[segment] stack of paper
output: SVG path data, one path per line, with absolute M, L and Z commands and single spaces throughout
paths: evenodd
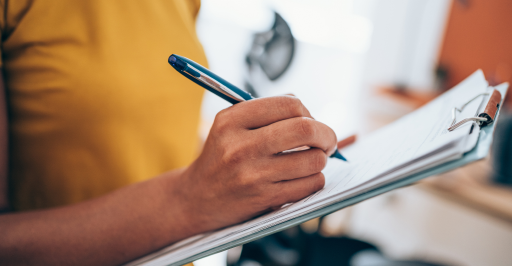
M 467 152 L 474 148 L 478 140 L 480 129 L 475 123 L 468 123 L 452 132 L 447 130 L 452 121 L 451 113 L 454 107 L 460 107 L 475 96 L 489 89 L 482 72 L 477 72 L 449 91 L 418 110 L 377 131 L 344 150 L 343 154 L 351 161 L 347 163 L 331 159 L 323 172 L 326 178 L 326 184 L 323 189 L 298 202 L 285 205 L 279 210 L 243 223 L 217 231 L 195 236 L 134 261 L 129 265 L 180 265 L 198 258 L 197 254 L 205 255 L 214 250 L 218 252 L 220 246 L 224 249 L 264 236 L 269 228 L 285 229 L 285 223 L 320 209 L 360 195 L 377 188 L 427 169 L 433 168 L 446 162 L 460 158 Z M 484 109 L 489 97 L 484 96 L 472 102 L 458 115 L 459 119 L 475 116 Z

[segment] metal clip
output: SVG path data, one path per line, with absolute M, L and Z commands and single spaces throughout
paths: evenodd
M 468 122 L 473 121 L 477 122 L 480 127 L 486 126 L 488 124 L 492 123 L 494 120 L 502 99 L 501 93 L 497 90 L 493 90 L 492 93 L 488 92 L 479 94 L 464 104 L 460 109 L 455 107 L 452 112 L 452 117 L 453 119 L 451 125 L 448 129 L 448 131 L 452 131 L 456 129 L 462 125 Z M 456 123 L 456 112 L 462 112 L 465 107 L 470 103 L 481 96 L 485 96 L 487 95 L 491 95 L 483 112 L 476 117 L 467 118 L 460 121 L 460 122 Z
M 452 122 L 450 126 L 448 129 L 450 132 L 456 129 L 466 123 L 472 121 L 474 121 L 478 123 L 485 121 L 487 121 L 487 118 L 477 117 L 473 117 L 464 119 L 457 123 L 456 122 L 456 113 L 458 112 L 462 112 L 467 105 L 481 96 L 486 96 L 490 94 L 488 93 L 482 93 L 477 95 L 471 99 L 459 108 L 455 107 L 452 111 Z

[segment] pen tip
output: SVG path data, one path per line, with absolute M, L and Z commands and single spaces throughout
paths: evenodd
M 337 158 L 348 162 L 346 158 L 343 156 L 342 156 L 340 152 L 336 149 L 334 153 L 331 156 L 331 158 Z
M 181 60 L 178 55 L 172 54 L 168 59 L 169 64 L 174 67 L 177 71 L 184 71 L 186 68 L 187 70 L 187 63 Z
M 176 57 L 173 55 L 171 55 L 168 59 L 169 63 L 171 64 L 175 64 L 176 62 Z

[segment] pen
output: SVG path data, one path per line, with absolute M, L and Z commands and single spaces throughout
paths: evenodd
M 172 54 L 168 59 L 169 64 L 176 70 L 184 76 L 199 85 L 208 90 L 227 101 L 233 104 L 249 100 L 254 99 L 250 94 L 238 88 L 210 71 L 202 66 L 187 58 L 178 55 Z M 339 152 L 337 148 L 334 153 L 329 157 L 336 158 L 347 161 Z M 282 153 L 304 150 L 310 147 L 303 146 L 285 151 Z

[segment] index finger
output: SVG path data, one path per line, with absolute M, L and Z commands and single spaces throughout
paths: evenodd
M 231 118 L 239 125 L 247 129 L 253 129 L 262 127 L 283 120 L 296 117 L 307 117 L 312 118 L 309 112 L 298 98 L 291 96 L 274 96 L 276 97 L 260 98 L 239 103 L 231 107 Z

